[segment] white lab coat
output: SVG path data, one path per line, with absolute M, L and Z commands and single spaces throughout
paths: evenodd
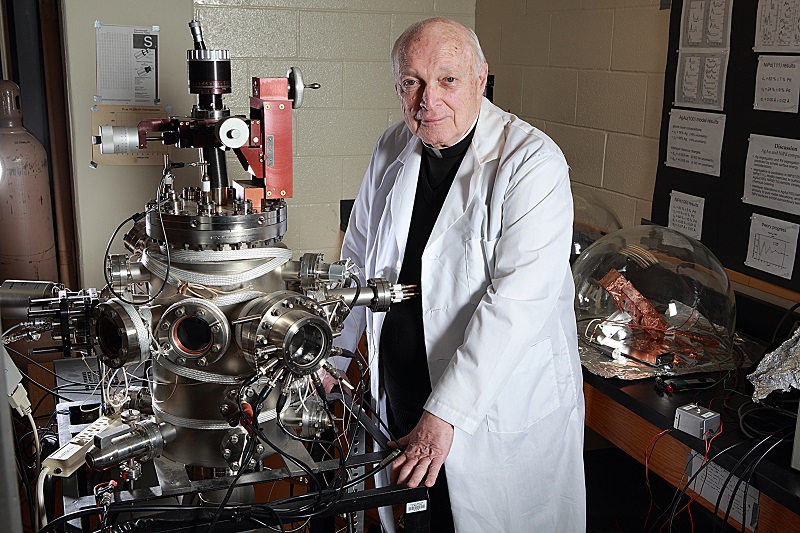
M 451 187 L 422 256 L 422 305 L 426 348 L 433 391 L 424 408 L 455 426 L 453 446 L 445 462 L 454 521 L 458 532 L 561 532 L 585 530 L 585 491 L 582 454 L 584 406 L 573 303 L 574 289 L 568 261 L 571 243 L 573 211 L 567 164 L 558 146 L 542 132 L 484 99 L 473 139 Z M 361 267 L 366 278 L 382 277 L 396 283 L 403 260 L 421 160 L 421 142 L 401 123 L 387 130 L 378 142 L 353 209 L 341 254 Z M 378 389 L 378 347 L 384 315 L 360 310 L 352 313 L 337 344 L 352 349 L 366 326 L 374 397 L 385 407 L 385 399 Z

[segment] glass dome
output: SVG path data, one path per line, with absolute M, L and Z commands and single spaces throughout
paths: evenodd
M 600 238 L 579 256 L 573 266 L 576 294 L 575 307 L 579 335 L 583 345 L 587 344 L 613 359 L 623 363 L 632 361 L 669 372 L 684 373 L 690 368 L 699 371 L 707 370 L 706 363 L 714 363 L 716 368 L 731 360 L 735 322 L 735 301 L 729 279 L 721 264 L 711 251 L 698 241 L 674 230 L 658 226 L 649 225 L 626 228 Z
M 622 227 L 618 219 L 604 203 L 588 190 L 575 190 L 573 194 L 574 217 L 573 230 L 573 240 L 570 257 L 570 263 L 574 263 L 577 257 L 587 248 L 598 239 L 605 235 L 618 230 Z

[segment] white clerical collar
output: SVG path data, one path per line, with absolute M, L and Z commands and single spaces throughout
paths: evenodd
M 479 113 L 471 126 L 471 127 L 467 129 L 466 133 L 459 139 L 454 143 L 450 146 L 454 146 L 456 145 L 467 137 L 472 131 L 477 123 L 479 117 Z M 422 141 L 422 143 L 427 149 L 431 151 L 433 155 L 438 158 L 442 158 L 442 154 L 440 149 L 432 146 Z M 449 147 L 445 147 L 441 149 L 450 148 Z

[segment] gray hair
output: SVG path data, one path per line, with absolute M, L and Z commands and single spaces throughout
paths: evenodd
M 399 80 L 401 63 L 405 58 L 406 50 L 412 39 L 418 35 L 430 25 L 441 24 L 448 26 L 453 30 L 461 34 L 471 52 L 473 59 L 473 73 L 476 77 L 480 75 L 482 65 L 486 62 L 485 56 L 483 52 L 477 35 L 473 30 L 453 20 L 444 18 L 430 18 L 414 24 L 407 28 L 394 43 L 391 54 L 392 72 L 395 80 Z

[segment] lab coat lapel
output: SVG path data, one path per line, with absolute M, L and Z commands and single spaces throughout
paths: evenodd
M 391 190 L 391 198 L 390 203 L 392 227 L 396 239 L 399 255 L 397 261 L 399 270 L 399 265 L 402 261 L 407 242 L 414 202 L 421 161 L 421 143 L 418 138 L 413 136 L 397 160 L 397 175 L 394 185 Z
M 479 190 L 483 177 L 484 164 L 499 157 L 502 140 L 499 133 L 503 131 L 503 124 L 501 118 L 491 108 L 491 104 L 484 98 L 472 142 L 465 155 L 438 217 L 426 246 L 426 250 L 441 237 L 466 211 L 472 199 Z
M 439 239 L 465 212 L 474 193 L 477 189 L 482 176 L 482 169 L 476 156 L 474 147 L 470 146 L 466 153 L 447 195 L 439 215 L 432 230 L 426 249 Z

